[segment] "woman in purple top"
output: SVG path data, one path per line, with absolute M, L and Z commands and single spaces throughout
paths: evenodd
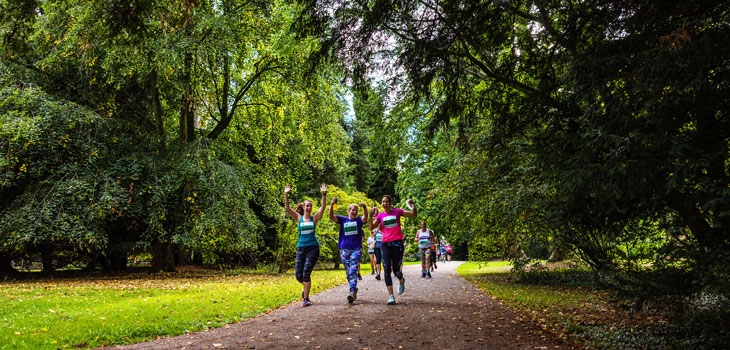
M 347 210 L 348 216 L 338 216 L 334 215 L 334 205 L 338 199 L 333 198 L 330 205 L 329 212 L 329 218 L 334 222 L 339 224 L 339 234 L 338 247 L 340 251 L 340 258 L 344 266 L 349 284 L 349 294 L 347 297 L 348 303 L 352 303 L 356 300 L 358 290 L 357 286 L 358 276 L 358 269 L 362 255 L 362 247 L 364 236 L 363 228 L 363 223 L 368 221 L 368 217 L 367 206 L 362 202 L 357 205 L 353 204 L 349 205 Z M 358 217 L 358 205 L 363 209 L 363 216 Z

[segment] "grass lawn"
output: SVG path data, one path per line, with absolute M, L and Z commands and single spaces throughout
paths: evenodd
M 141 342 L 159 335 L 176 335 L 220 326 L 256 316 L 268 310 L 300 300 L 301 287 L 292 274 L 274 275 L 240 271 L 226 272 L 205 270 L 154 275 L 141 273 L 115 277 L 103 277 L 11 282 L 2 282 L 0 288 L 0 349 L 45 349 L 84 348 Z M 342 270 L 317 270 L 312 274 L 313 294 L 346 282 Z
M 703 348 L 701 339 L 692 339 L 692 334 L 687 335 L 671 331 L 668 315 L 659 313 L 630 310 L 618 306 L 608 293 L 593 285 L 589 272 L 555 270 L 543 273 L 541 277 L 527 281 L 522 281 L 514 274 L 509 273 L 510 267 L 507 262 L 468 262 L 459 266 L 457 272 L 485 292 L 519 313 L 521 318 L 538 323 L 542 328 L 574 343 L 578 343 L 587 348 L 608 349 L 666 349 Z

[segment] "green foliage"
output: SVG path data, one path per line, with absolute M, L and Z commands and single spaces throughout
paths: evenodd
M 428 143 L 413 142 L 415 151 L 402 154 L 414 170 L 399 172 L 399 195 L 406 195 L 411 185 L 429 189 L 443 203 L 441 215 L 459 227 L 476 228 L 456 235 L 481 245 L 488 241 L 512 259 L 521 259 L 523 251 L 537 256 L 571 247 L 596 270 L 645 268 L 647 259 L 657 261 L 665 246 L 672 250 L 674 261 L 690 260 L 702 266 L 694 280 L 709 289 L 728 282 L 720 272 L 728 246 L 730 177 L 728 169 L 728 86 L 720 82 L 728 80 L 728 4 L 714 1 L 646 3 L 619 1 L 605 6 L 587 2 L 568 6 L 558 2 L 453 1 L 440 3 L 399 1 L 372 3 L 306 0 L 299 20 L 300 33 L 320 37 L 320 51 L 312 58 L 335 57 L 349 59 L 352 77 L 363 86 L 374 75 L 387 79 L 392 97 L 407 98 L 424 113 L 415 113 L 405 129 L 409 138 L 424 129 L 450 138 L 434 151 L 420 153 Z M 419 155 L 432 160 L 435 154 L 449 155 L 444 169 L 424 177 L 441 181 L 416 185 L 421 174 Z M 392 103 L 390 113 L 403 111 L 405 104 Z M 682 232 L 681 244 L 665 233 Z M 373 45 L 386 36 L 388 45 Z M 368 24 L 353 28 L 351 20 Z
M 184 250 L 204 255 L 204 263 L 218 263 L 221 256 L 229 254 L 246 254 L 256 250 L 260 242 L 260 235 L 262 224 L 250 207 L 249 202 L 253 200 L 250 189 L 256 186 L 251 183 L 252 174 L 248 172 L 249 167 L 233 167 L 216 157 L 216 147 L 205 143 L 201 140 L 186 148 L 168 163 L 151 169 L 152 185 L 149 189 L 149 202 L 145 206 L 150 209 L 148 218 L 149 226 L 145 236 L 147 244 L 166 236 Z M 177 201 L 168 202 L 172 198 L 178 198 Z
M 106 120 L 74 103 L 59 102 L 36 88 L 5 88 L 0 92 L 0 146 L 6 151 L 3 156 L 0 210 L 3 254 L 10 256 L 21 256 L 42 250 L 66 251 L 94 256 L 104 251 L 109 243 L 105 227 L 128 208 L 126 184 L 119 181 L 124 157 L 130 141 L 114 136 L 117 129 L 114 122 Z
M 370 88 L 354 91 L 353 106 L 356 118 L 353 124 L 353 140 L 362 142 L 356 145 L 362 148 L 352 150 L 355 152 L 360 151 L 367 156 L 369 167 L 355 169 L 358 189 L 368 194 L 369 198 L 378 199 L 386 194 L 394 195 L 398 172 L 396 171 L 398 158 L 401 153 L 398 151 L 402 141 L 401 137 L 404 125 L 400 123 L 399 119 L 386 112 L 386 91 L 382 88 Z
M 14 142 L 7 157 L 2 157 L 2 212 L 12 200 L 18 211 L 3 221 L 27 238 L 37 227 L 25 224 L 37 219 L 39 198 L 57 198 L 56 202 L 44 204 L 47 220 L 35 220 L 50 246 L 82 241 L 72 249 L 92 249 L 105 260 L 119 258 L 119 267 L 123 267 L 129 254 L 149 250 L 158 269 L 172 270 L 171 255 L 205 263 L 233 263 L 258 264 L 260 259 L 272 259 L 268 247 L 276 246 L 281 208 L 280 190 L 287 181 L 316 182 L 325 176 L 344 177 L 349 140 L 340 123 L 345 112 L 337 70 L 331 68 L 303 80 L 304 62 L 313 42 L 295 40 L 289 29 L 295 8 L 286 2 L 230 1 L 219 3 L 164 1 L 78 1 L 45 1 L 30 8 L 31 2 L 0 2 L 0 13 L 13 15 L 13 21 L 3 23 L 0 33 L 6 43 L 26 37 L 25 45 L 3 45 L 0 82 L 8 86 L 19 85 L 36 86 L 57 101 L 74 101 L 94 123 L 78 117 L 79 113 L 64 115 L 36 112 L 52 122 L 38 136 L 30 119 L 4 113 L 3 141 Z M 29 142 L 48 136 L 47 144 L 34 151 L 32 164 L 15 155 Z M 21 255 L 34 253 L 18 238 L 13 253 Z M 66 129 L 87 131 L 76 139 L 67 140 Z M 9 113 L 27 114 L 32 108 L 23 106 Z M 42 177 L 44 182 L 30 183 L 31 176 Z

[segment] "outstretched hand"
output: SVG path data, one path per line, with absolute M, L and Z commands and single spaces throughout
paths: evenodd
M 291 191 L 291 184 L 287 184 L 285 187 L 284 192 L 285 194 L 289 194 Z
M 320 190 L 322 194 L 326 194 L 327 192 L 327 185 L 326 183 L 322 183 L 320 189 Z

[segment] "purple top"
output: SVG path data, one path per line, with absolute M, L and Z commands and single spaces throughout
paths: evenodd
M 364 235 L 362 227 L 363 227 L 362 217 L 357 217 L 353 220 L 346 216 L 336 216 L 338 222 L 340 227 L 339 234 L 338 249 L 361 249 Z

